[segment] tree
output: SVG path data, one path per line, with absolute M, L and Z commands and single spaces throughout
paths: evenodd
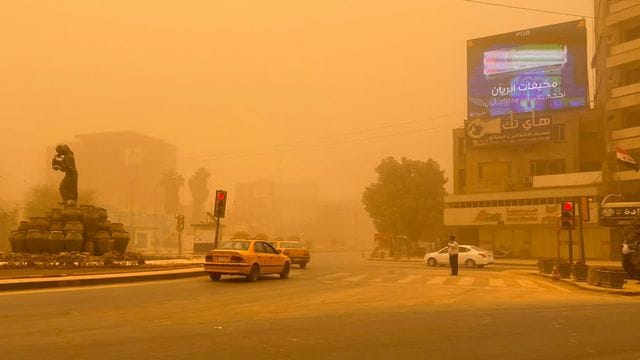
M 15 229 L 17 224 L 18 216 L 18 207 L 6 209 L 7 208 L 0 208 L 0 252 L 5 252 L 10 250 L 9 241 L 8 239 L 10 231 Z
M 400 163 L 393 157 L 386 157 L 375 169 L 378 174 L 378 181 L 368 186 L 363 193 L 362 200 L 366 210 L 373 221 L 377 231 L 381 233 L 388 233 L 407 236 L 408 242 L 415 243 L 421 238 L 434 238 L 443 222 L 443 199 L 445 192 L 444 186 L 447 181 L 438 163 L 430 158 L 427 162 L 402 158 Z
M 164 208 L 165 214 L 170 215 L 174 215 L 178 213 L 180 208 L 179 197 L 179 192 L 180 188 L 184 185 L 185 180 L 181 175 L 177 173 L 175 169 L 169 169 L 163 173 L 160 182 L 164 189 Z
M 27 217 L 34 216 L 45 216 L 53 208 L 60 208 L 61 197 L 57 188 L 52 185 L 39 184 L 41 185 L 35 185 L 29 189 L 26 200 L 25 209 L 25 214 Z M 91 204 L 95 199 L 95 192 L 88 190 L 80 190 L 79 195 L 79 201 L 83 204 Z
M 188 184 L 192 195 L 193 203 L 192 221 L 197 222 L 202 220 L 204 212 L 204 203 L 207 199 L 209 195 L 208 181 L 211 175 L 208 169 L 202 167 L 197 169 L 195 173 L 189 178 Z

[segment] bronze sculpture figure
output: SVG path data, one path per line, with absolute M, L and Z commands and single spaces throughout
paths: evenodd
M 69 146 L 62 144 L 57 146 L 56 147 L 56 153 L 52 161 L 52 168 L 57 171 L 61 171 L 65 173 L 65 175 L 59 186 L 59 190 L 63 201 L 62 204 L 66 206 L 77 206 L 78 196 L 78 172 L 76 167 L 74 154 L 71 150 Z

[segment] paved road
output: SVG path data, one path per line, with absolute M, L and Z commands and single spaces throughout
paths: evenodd
M 640 358 L 640 345 L 636 346 L 640 314 L 639 299 L 592 293 L 502 268 L 462 269 L 459 277 L 449 277 L 447 268 L 426 268 L 422 265 L 366 261 L 353 254 L 317 254 L 307 270 L 294 269 L 289 280 L 266 276 L 256 283 L 248 283 L 239 278 L 228 277 L 215 283 L 204 277 L 180 280 L 64 289 L 0 293 L 0 356 L 4 359 L 126 359 L 130 358 L 177 359 L 427 359 L 542 359 L 546 358 L 623 359 Z

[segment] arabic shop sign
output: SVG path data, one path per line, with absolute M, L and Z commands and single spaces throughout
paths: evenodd
M 636 203 L 618 203 L 614 204 L 606 204 L 600 208 L 600 223 L 604 226 L 614 226 L 629 223 L 640 215 L 640 204 Z
M 560 211 L 560 206 L 557 204 L 541 205 L 521 206 L 499 207 L 475 208 L 451 208 L 445 209 L 444 215 L 446 225 L 509 225 L 532 224 L 556 224 Z
M 527 118 L 518 118 L 508 117 L 489 119 L 474 119 L 467 122 L 466 127 L 467 136 L 471 139 L 474 146 L 493 145 L 518 145 L 551 142 L 551 129 L 552 121 L 550 116 L 542 116 L 536 117 L 532 116 Z

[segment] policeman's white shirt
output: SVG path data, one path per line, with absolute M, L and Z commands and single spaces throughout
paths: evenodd
M 630 249 L 628 244 L 623 244 L 622 249 L 622 253 L 626 255 L 633 253 L 634 251 Z
M 457 254 L 459 253 L 459 249 L 458 244 L 456 241 L 453 241 L 448 243 L 448 254 Z

